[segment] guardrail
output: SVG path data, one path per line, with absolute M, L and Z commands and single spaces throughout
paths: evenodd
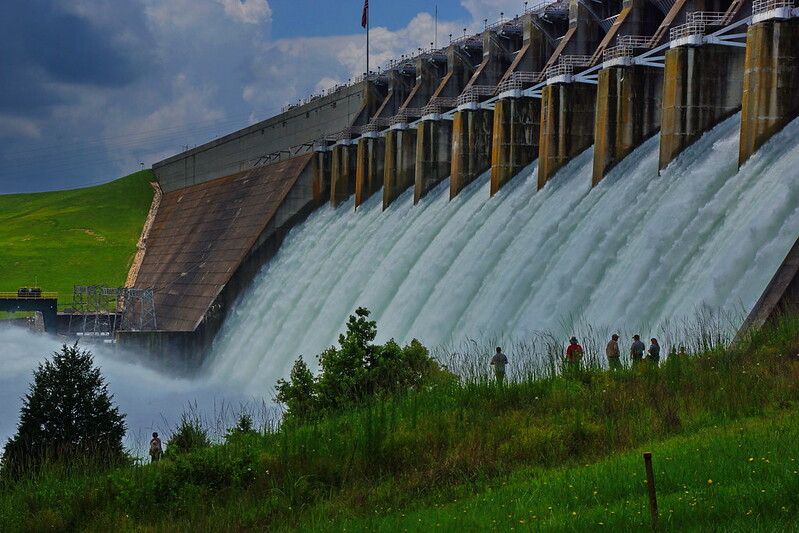
M 635 48 L 629 45 L 616 45 L 618 46 L 610 47 L 603 51 L 603 62 L 611 61 L 611 60 L 623 57 L 633 57 Z
M 696 22 L 708 25 L 726 25 L 725 19 L 726 17 L 726 12 L 703 11 L 689 12 L 685 20 L 689 23 Z
M 498 86 L 490 85 L 472 85 L 464 90 L 458 97 L 457 102 L 458 106 L 470 103 L 479 102 L 481 96 L 493 96 L 496 92 Z
M 704 35 L 706 24 L 701 22 L 689 22 L 670 29 L 669 36 L 671 41 L 673 41 L 687 37 L 697 35 Z
M 617 45 L 624 46 L 630 46 L 634 48 L 651 48 L 653 45 L 653 36 L 627 35 L 617 37 Z
M 435 114 L 442 113 L 446 107 L 446 109 L 451 109 L 457 106 L 458 97 L 435 97 L 428 102 L 422 109 L 423 115 Z
M 422 116 L 422 108 L 404 108 L 396 114 L 390 118 L 390 125 L 405 124 L 411 119 L 418 118 Z
M 508 79 L 504 81 L 498 86 L 497 93 L 502 93 L 511 90 L 522 90 L 525 84 L 536 84 L 541 78 L 543 72 L 537 71 L 532 72 L 526 71 L 516 71 L 511 73 Z
M 21 293 L 18 291 L 9 292 L 7 291 L 5 292 L 0 292 L 0 298 L 10 299 L 14 299 L 35 300 L 47 298 L 48 299 L 53 299 L 57 298 L 58 294 L 57 292 L 47 292 L 25 293 Z
M 795 3 L 795 0 L 754 0 L 752 7 L 753 13 L 755 15 L 778 9 L 793 8 Z

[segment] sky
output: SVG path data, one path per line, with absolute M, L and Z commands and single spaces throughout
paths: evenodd
M 0 194 L 61 190 L 102 184 L 151 166 L 157 161 L 281 113 L 281 107 L 361 75 L 366 69 L 366 32 L 361 26 L 362 0 L 11 0 L 0 2 Z M 515 0 L 369 0 L 370 69 L 407 54 L 416 54 L 419 48 L 444 47 L 454 37 L 480 32 L 485 25 L 523 13 L 526 2 Z

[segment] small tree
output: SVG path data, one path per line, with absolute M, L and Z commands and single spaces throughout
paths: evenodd
M 124 417 L 112 403 L 113 397 L 108 391 L 99 368 L 95 367 L 91 352 L 79 350 L 77 342 L 72 346 L 63 345 L 60 352 L 54 352 L 52 359 L 39 364 L 33 375 L 33 382 L 23 400 L 17 432 L 5 445 L 2 466 L 4 475 L 14 477 L 36 469 L 47 461 L 71 462 L 78 459 L 106 463 L 118 462 L 127 459 L 122 442 L 126 429 Z
M 415 339 L 408 345 L 401 347 L 392 339 L 383 346 L 371 344 L 377 333 L 376 322 L 368 320 L 369 309 L 359 308 L 349 317 L 346 333 L 339 335 L 339 348 L 332 346 L 319 355 L 320 375 L 315 379 L 301 357 L 294 364 L 289 381 L 278 380 L 276 401 L 286 405 L 286 419 L 312 420 L 351 404 L 360 402 L 369 397 L 397 393 L 435 382 L 438 376 L 446 374 L 430 356 L 426 348 Z

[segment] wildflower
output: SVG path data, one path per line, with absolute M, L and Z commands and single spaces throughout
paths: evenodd
M 708 479 L 708 484 L 712 484 L 713 482 L 713 480 L 712 479 Z

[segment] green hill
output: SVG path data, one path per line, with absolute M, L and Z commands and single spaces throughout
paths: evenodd
M 74 285 L 98 285 L 119 286 L 124 284 L 153 195 L 150 183 L 154 178 L 151 170 L 144 170 L 104 185 L 74 190 L 0 196 L 0 292 L 13 291 L 20 287 L 39 285 L 46 292 L 58 292 L 61 303 L 70 303 Z

